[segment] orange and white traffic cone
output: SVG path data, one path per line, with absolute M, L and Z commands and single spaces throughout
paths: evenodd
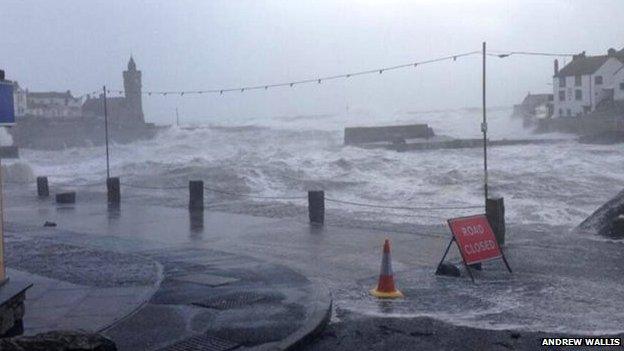
M 381 266 L 381 270 L 377 287 L 369 292 L 374 296 L 378 298 L 399 298 L 404 297 L 400 291 L 396 289 L 395 285 L 394 280 L 391 262 L 390 243 L 389 239 L 385 239 L 383 249 L 383 253 Z

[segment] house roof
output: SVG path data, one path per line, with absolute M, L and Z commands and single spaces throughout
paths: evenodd
M 624 48 L 619 51 L 617 51 L 610 49 L 609 55 L 587 56 L 583 53 L 579 55 L 575 55 L 572 61 L 560 70 L 554 77 L 575 76 L 579 76 L 591 74 L 598 70 L 609 58 L 614 57 L 624 64 Z
M 577 57 L 575 58 L 558 72 L 554 77 L 558 77 L 584 75 L 592 74 L 602 66 L 610 58 L 606 55 L 599 56 L 593 56 Z
M 552 94 L 527 94 L 527 95 L 522 102 L 522 105 L 532 106 L 536 106 L 547 102 L 552 100 L 553 96 Z
M 37 98 L 55 98 L 66 99 L 64 98 L 73 99 L 78 99 L 73 97 L 69 91 L 65 92 L 30 92 L 28 93 L 28 97 Z

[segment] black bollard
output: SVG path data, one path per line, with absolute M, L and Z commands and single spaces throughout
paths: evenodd
M 60 193 L 56 194 L 56 202 L 60 204 L 71 204 L 75 203 L 76 199 L 76 193 L 74 192 L 67 192 L 63 193 Z
M 494 233 L 498 243 L 502 247 L 505 243 L 505 219 L 504 198 L 488 198 L 486 202 L 486 215 Z
M 120 181 L 118 177 L 113 177 L 111 178 L 107 178 L 107 189 L 108 203 L 113 205 L 117 205 L 120 204 Z
M 203 231 L 204 225 L 204 211 L 202 210 L 190 210 L 189 212 L 189 216 L 190 232 L 195 234 L 200 233 Z
M 325 202 L 324 191 L 320 190 L 314 191 L 308 191 L 308 197 L 309 217 L 310 223 L 314 224 L 318 224 L 322 225 L 324 223 L 325 207 Z
M 189 210 L 204 210 L 204 183 L 200 179 L 196 181 L 189 181 Z
M 49 193 L 48 178 L 43 176 L 39 176 L 41 177 L 37 177 L 37 192 L 39 197 L 49 197 Z

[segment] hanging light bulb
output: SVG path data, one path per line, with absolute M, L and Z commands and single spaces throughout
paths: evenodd
M 318 84 L 321 84 L 321 79 L 318 79 Z
M 223 90 L 220 90 L 220 95 L 223 95 Z
M 290 87 L 293 87 L 294 85 L 294 83 L 290 83 Z
M 379 70 L 379 74 L 382 74 L 383 72 L 383 70 Z

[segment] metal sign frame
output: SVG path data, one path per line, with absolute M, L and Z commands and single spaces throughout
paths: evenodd
M 452 237 L 447 246 L 443 256 L 440 261 L 438 265 L 436 271 L 441 266 L 448 253 L 453 242 L 455 242 L 462 258 L 462 262 L 470 277 L 474 284 L 475 280 L 471 270 L 469 266 L 500 258 L 502 259 L 509 273 L 513 273 L 511 267 L 510 267 L 502 249 L 498 246 L 500 256 L 479 261 L 480 262 L 474 262 L 469 265 L 466 261 L 464 254 L 456 238 L 451 225 L 451 221 L 460 219 L 464 219 L 483 216 L 491 230 L 491 226 L 485 214 L 476 215 L 449 219 L 447 221 L 452 234 Z M 495 235 L 494 236 L 494 240 L 496 240 Z

